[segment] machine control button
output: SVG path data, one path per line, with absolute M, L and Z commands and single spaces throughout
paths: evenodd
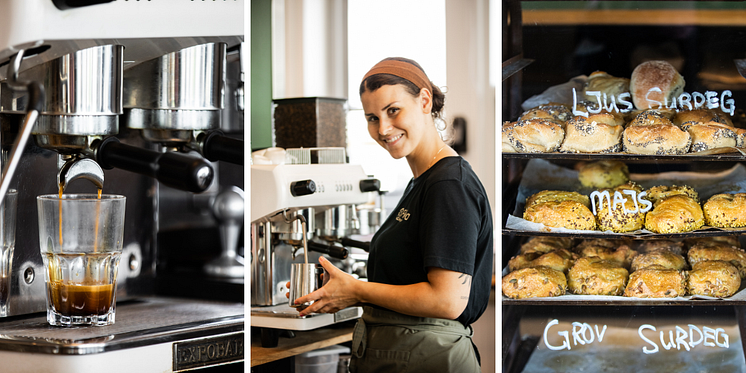
M 292 182 L 290 186 L 291 195 L 295 197 L 312 194 L 316 192 L 316 183 L 312 180 L 303 180 L 301 181 Z
M 35 278 L 35 272 L 33 268 L 34 267 L 28 267 L 24 272 L 24 279 L 25 283 L 30 285 L 34 280 Z
M 361 192 L 368 192 L 379 191 L 380 189 L 380 181 L 377 179 L 362 179 L 364 180 L 360 180 L 359 184 Z

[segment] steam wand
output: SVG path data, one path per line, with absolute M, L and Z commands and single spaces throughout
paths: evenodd
M 307 229 L 307 224 L 305 216 L 298 214 L 293 218 L 289 218 L 286 213 L 288 211 L 283 210 L 282 214 L 284 219 L 287 224 L 291 223 L 296 220 L 300 220 L 301 224 L 302 234 L 302 240 L 304 251 L 304 263 L 308 265 L 308 247 L 306 235 Z
M 8 68 L 8 79 L 7 83 L 10 88 L 15 91 L 24 91 L 28 92 L 28 109 L 25 117 L 18 137 L 12 147 L 9 160 L 6 165 L 2 168 L 2 180 L 0 183 L 0 201 L 4 200 L 6 194 L 9 188 L 10 182 L 21 158 L 22 152 L 26 145 L 30 136 L 35 123 L 40 113 L 44 99 L 44 88 L 39 82 L 26 82 L 18 80 L 18 74 L 23 57 L 24 51 L 22 48 L 13 58 Z

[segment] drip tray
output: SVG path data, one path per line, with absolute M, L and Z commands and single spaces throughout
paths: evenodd
M 9 318 L 0 322 L 0 360 L 8 372 L 21 372 L 44 371 L 43 367 L 47 365 L 60 372 L 80 372 L 97 371 L 84 368 L 102 364 L 116 371 L 138 371 L 137 366 L 146 369 L 140 371 L 177 371 L 243 361 L 244 304 L 158 297 L 154 297 L 118 303 L 115 324 L 107 326 L 54 327 L 47 323 L 45 314 Z
M 251 327 L 261 327 L 290 330 L 303 331 L 310 330 L 350 320 L 356 319 L 362 316 L 362 307 L 351 307 L 344 309 L 332 314 L 320 313 L 316 313 L 305 316 L 299 316 L 298 311 L 286 304 L 280 304 L 282 305 L 251 307 Z

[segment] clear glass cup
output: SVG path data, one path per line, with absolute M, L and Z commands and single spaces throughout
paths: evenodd
M 68 195 L 42 195 L 37 197 L 40 248 L 45 270 L 47 317 L 49 324 L 59 326 L 86 325 L 107 325 L 115 323 L 116 283 L 118 266 L 122 251 L 125 210 L 125 196 L 115 195 L 76 194 Z
M 12 262 L 15 243 L 16 210 L 17 202 L 17 190 L 9 190 L 4 201 L 0 206 L 0 317 L 4 317 L 9 315 L 9 304 L 11 285 Z

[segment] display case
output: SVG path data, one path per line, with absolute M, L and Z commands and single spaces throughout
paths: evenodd
M 531 196 L 542 190 L 576 192 L 587 197 L 596 221 L 602 208 L 616 205 L 613 188 L 583 185 L 579 180 L 581 167 L 599 161 L 623 162 L 642 197 L 618 190 L 620 196 L 639 200 L 639 212 L 655 186 L 689 186 L 698 193 L 693 198 L 704 212 L 704 204 L 715 195 L 746 193 L 746 152 L 737 138 L 745 133 L 746 81 L 738 67 L 746 56 L 746 4 L 739 2 L 503 1 L 502 94 L 502 277 L 511 273 L 510 260 L 524 253 L 520 247 L 535 237 L 568 238 L 571 262 L 588 254 L 576 249 L 589 240 L 608 240 L 642 255 L 652 242 L 670 241 L 676 243 L 685 262 L 679 271 L 685 291 L 674 296 L 644 297 L 623 291 L 609 295 L 575 294 L 569 286 L 560 294 L 519 298 L 502 295 L 502 358 L 504 372 L 655 372 L 746 371 L 744 332 L 746 325 L 746 282 L 742 281 L 733 295 L 723 296 L 696 295 L 689 291 L 693 260 L 687 251 L 697 242 L 727 240 L 741 257 L 746 229 L 740 226 L 718 226 L 710 216 L 701 226 L 679 230 L 651 229 L 643 223 L 640 228 L 613 232 L 607 229 L 566 229 L 539 223 L 524 217 Z M 588 89 L 590 75 L 600 71 L 614 77 L 632 79 L 637 67 L 648 61 L 663 61 L 683 77 L 682 88 L 661 100 L 658 111 L 675 129 L 691 136 L 685 151 L 636 151 L 627 130 L 646 108 L 636 107 L 634 86 L 618 92 Z M 542 150 L 520 144 L 512 132 L 514 127 L 526 128 L 522 122 L 525 113 L 539 105 L 563 105 L 571 114 L 560 124 L 563 136 L 568 136 L 571 118 L 594 116 L 597 112 L 611 114 L 618 119 L 618 145 L 601 151 L 583 151 L 561 146 L 569 136 Z M 674 118 L 679 113 L 700 108 L 715 112 L 733 135 L 731 144 L 692 147 L 702 138 Z M 630 255 L 622 265 L 628 272 L 625 288 L 634 272 L 645 267 L 630 265 L 635 255 Z M 599 195 L 605 190 L 611 193 L 606 206 Z M 564 268 L 565 281 L 569 281 L 572 263 Z M 655 89 L 646 91 L 650 103 Z M 650 199 L 649 214 L 657 200 Z

